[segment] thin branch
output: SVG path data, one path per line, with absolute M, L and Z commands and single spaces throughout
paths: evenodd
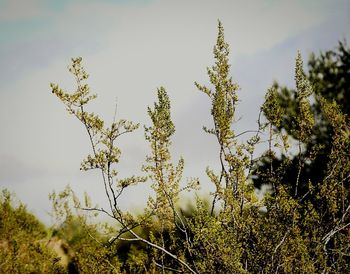
M 333 174 L 341 159 L 340 156 L 337 161 L 333 167 L 330 173 L 325 177 L 324 181 L 327 181 Z
M 168 270 L 179 273 L 183 273 L 183 271 L 179 270 L 169 267 L 163 265 L 156 262 L 154 262 L 156 266 L 161 267 L 163 269 Z
M 348 212 L 350 208 L 350 204 L 349 204 L 342 216 L 341 220 L 342 220 L 343 223 L 345 218 L 345 217 Z
M 87 124 L 87 122 L 84 115 L 85 112 L 82 104 L 80 107 L 82 114 L 83 123 L 89 136 L 89 138 L 92 148 L 95 158 L 97 155 L 96 149 L 90 129 Z M 102 168 L 101 167 L 101 172 L 104 184 L 105 192 L 109 201 L 109 203 L 111 211 L 113 211 L 112 203 L 111 200 L 110 195 L 107 188 L 107 184 L 104 172 Z M 76 81 L 78 86 L 78 90 L 81 91 L 81 85 L 80 80 L 77 76 L 76 78 Z
M 113 123 L 117 122 L 116 121 L 117 112 L 118 102 L 118 97 L 116 97 L 115 102 L 115 109 L 113 119 Z
M 298 170 L 297 177 L 296 181 L 295 190 L 294 196 L 297 197 L 298 191 L 299 182 L 301 173 L 302 166 L 302 162 L 301 147 L 301 142 L 299 139 L 298 144 L 299 153 L 298 158 Z
M 258 134 L 262 132 L 259 130 L 247 130 L 245 131 L 244 131 L 232 137 L 235 138 L 236 138 L 242 135 L 249 133 L 257 133 Z
M 337 233 L 344 229 L 350 225 L 350 223 L 348 223 L 346 224 L 341 227 L 336 226 L 336 227 L 326 234 L 322 239 L 322 241 L 326 242 L 324 244 L 324 249 L 327 247 L 325 247 L 331 238 Z
M 92 208 L 80 207 L 75 207 L 75 208 L 85 211 L 94 211 L 101 212 L 106 214 L 110 217 L 114 219 L 115 219 L 115 216 L 114 216 L 104 209 L 102 208 L 95 208 L 97 207 Z
M 283 243 L 288 235 L 290 231 L 291 230 L 287 230 L 285 234 L 281 240 L 277 245 L 275 248 L 271 258 L 271 262 L 273 266 L 274 261 L 274 257 L 277 251 Z
M 132 230 L 129 230 L 129 231 L 135 238 L 140 240 L 140 241 L 145 243 L 152 247 L 153 247 L 167 254 L 167 255 L 171 257 L 187 268 L 191 273 L 196 274 L 198 273 L 190 267 L 186 262 L 182 260 L 178 257 L 167 250 L 145 239 L 141 237 Z

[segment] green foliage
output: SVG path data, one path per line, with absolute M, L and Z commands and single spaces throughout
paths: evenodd
M 281 241 L 275 245 L 281 253 L 279 259 L 284 272 L 295 271 L 305 273 L 323 272 L 342 273 L 348 272 L 349 266 L 345 259 L 350 246 L 348 241 L 349 221 L 348 211 L 350 207 L 348 186 L 350 177 L 349 160 L 349 119 L 342 113 L 336 101 L 330 102 L 319 94 L 315 96 L 316 100 L 314 104 L 319 106 L 320 114 L 314 112 L 307 98 L 314 93 L 306 75 L 302 71 L 302 62 L 298 54 L 296 65 L 296 85 L 297 89 L 293 100 L 287 96 L 290 92 L 286 89 L 281 89 L 278 94 L 278 86 L 275 84 L 263 107 L 263 111 L 270 124 L 278 135 L 285 130 L 298 140 L 297 148 L 298 153 L 296 157 L 290 159 L 287 153 L 281 152 L 281 159 L 274 158 L 269 152 L 264 158 L 264 165 L 260 166 L 257 173 L 259 184 L 265 183 L 274 185 L 272 196 L 266 201 L 267 211 L 266 217 L 273 214 L 262 226 L 264 230 L 272 224 L 271 233 L 277 235 L 284 230 L 286 234 L 280 234 Z M 312 137 L 314 133 L 322 132 L 325 124 L 329 125 L 330 139 L 325 143 L 320 143 L 320 136 Z M 278 112 L 286 103 L 287 97 L 290 101 L 284 118 L 278 119 Z M 324 170 L 317 166 L 318 176 L 315 176 L 311 168 L 318 163 L 320 159 L 324 161 L 321 166 Z M 328 154 L 324 156 L 321 147 L 326 147 Z M 266 180 L 267 176 L 274 177 L 273 181 Z M 294 117 L 287 112 L 293 109 Z M 321 116 L 324 121 L 312 118 Z M 276 266 L 272 260 L 272 267 Z M 275 227 L 283 225 L 280 229 Z M 270 133 L 270 143 L 272 137 Z
M 225 41 L 223 26 L 219 20 L 217 41 L 214 47 L 215 64 L 207 70 L 209 85 L 194 84 L 211 102 L 212 128 L 204 127 L 204 131 L 217 139 L 219 170 L 206 169 L 209 180 L 215 188 L 209 200 L 197 199 L 186 207 L 179 207 L 181 190 L 196 191 L 200 185 L 198 179 L 189 180 L 184 187 L 182 175 L 186 164 L 182 158 L 174 165 L 171 153 L 172 138 L 175 133 L 175 126 L 171 118 L 171 101 L 164 87 L 157 89 L 157 101 L 147 110 L 151 125 L 144 126 L 146 139 L 151 149 L 142 169 L 146 176 L 118 177 L 118 164 L 121 159 L 121 149 L 115 144 L 118 138 L 137 129 L 139 125 L 125 120 L 113 121 L 109 128 L 98 115 L 87 111 L 88 104 L 96 98 L 85 83 L 89 76 L 83 68 L 81 58 L 72 59 L 71 71 L 78 87 L 71 94 L 51 83 L 52 91 L 66 107 L 83 125 L 90 141 L 92 152 L 82 161 L 81 170 L 99 170 L 108 205 L 108 209 L 93 205 L 88 195 L 81 201 L 69 187 L 59 193 L 53 192 L 50 197 L 56 222 L 50 233 L 23 205 L 14 206 L 10 194 L 5 190 L 0 198 L 0 269 L 7 273 L 81 273 L 329 273 L 349 273 L 350 235 L 350 126 L 347 100 L 349 64 L 349 51 L 345 43 L 341 43 L 337 52 L 329 51 L 319 57 L 312 56 L 309 62 L 310 71 L 307 75 L 303 70 L 303 62 L 299 52 L 296 57 L 295 74 L 295 90 L 284 89 L 275 83 L 268 89 L 259 116 L 257 129 L 238 134 L 235 130 L 238 85 L 230 77 L 229 46 Z M 126 189 L 149 179 L 154 192 L 142 214 L 133 214 L 119 208 L 119 199 Z M 253 184 L 273 186 L 260 200 L 256 194 Z M 256 158 L 255 146 L 267 144 L 266 152 Z M 110 218 L 108 223 L 96 222 L 95 217 L 100 213 Z
M 299 115 L 297 116 L 296 127 L 297 129 L 295 134 L 297 137 L 297 139 L 304 143 L 307 142 L 312 131 L 314 124 L 314 120 L 313 115 L 311 111 L 311 107 L 308 98 L 313 92 L 313 91 L 309 82 L 306 78 L 303 71 L 303 63 L 299 52 L 296 61 L 296 66 L 295 77 L 297 90 L 296 95 L 297 106 L 298 106 L 297 110 Z
M 105 224 L 95 224 L 89 221 L 92 216 L 88 214 L 84 214 L 77 208 L 78 204 L 77 198 L 74 192 L 68 187 L 57 195 L 54 191 L 50 196 L 53 206 L 53 214 L 57 222 L 54 228 L 54 239 L 60 239 L 61 243 L 67 251 L 68 261 L 69 259 L 68 270 L 80 273 L 95 273 L 99 272 L 120 273 L 120 266 L 118 257 L 112 254 L 116 251 L 106 247 L 108 241 L 107 236 L 101 233 L 105 232 L 108 236 L 110 232 Z M 72 196 L 75 201 L 74 205 L 70 204 Z M 71 209 L 75 207 L 75 212 Z M 86 201 L 90 200 L 86 197 Z
M 115 144 L 115 140 L 123 134 L 131 132 L 138 128 L 138 125 L 122 120 L 112 123 L 111 128 L 105 128 L 103 120 L 93 113 L 89 113 L 85 109 L 86 104 L 95 99 L 96 95 L 90 95 L 89 85 L 81 83 L 89 77 L 81 65 L 82 58 L 72 59 L 70 70 L 76 80 L 77 90 L 71 94 L 64 91 L 57 85 L 51 84 L 52 92 L 66 105 L 68 112 L 74 115 L 84 125 L 89 137 L 93 154 L 86 157 L 81 166 L 83 170 L 100 169 L 103 181 L 103 185 L 109 205 L 109 209 L 100 208 L 89 205 L 82 206 L 72 193 L 71 196 L 74 201 L 75 207 L 92 212 L 102 212 L 117 222 L 118 226 L 114 236 L 110 238 L 109 243 L 113 243 L 117 240 L 128 241 L 139 241 L 156 249 L 155 253 L 161 257 L 162 264 L 155 261 L 153 265 L 161 265 L 164 270 L 164 258 L 165 254 L 192 272 L 194 272 L 184 260 L 167 249 L 166 245 L 171 244 L 171 238 L 168 242 L 164 239 L 165 234 L 172 235 L 169 230 L 174 227 L 173 222 L 181 222 L 182 230 L 187 236 L 186 228 L 182 218 L 176 210 L 176 204 L 179 192 L 179 182 L 181 178 L 184 162 L 182 158 L 176 167 L 172 166 L 169 150 L 171 136 L 175 130 L 170 114 L 170 102 L 164 88 L 158 89 L 158 103 L 154 104 L 154 109 L 149 108 L 148 113 L 153 124 L 151 127 L 145 127 L 145 135 L 151 146 L 151 155 L 147 159 L 148 165 L 143 168 L 153 181 L 153 188 L 156 193 L 156 199 L 149 198 L 149 209 L 145 212 L 144 216 L 136 217 L 131 214 L 120 209 L 118 201 L 124 190 L 131 185 L 146 181 L 146 177 L 132 176 L 125 179 L 118 179 L 115 165 L 119 162 L 120 150 Z M 154 218 L 161 220 L 159 237 L 154 238 L 154 234 L 144 236 L 139 234 L 136 230 L 139 226 L 148 228 L 153 226 Z M 64 208 L 67 216 L 71 215 L 68 208 Z M 66 193 L 61 193 L 59 197 L 66 197 Z
M 157 92 L 158 98 L 158 102 L 154 104 L 154 109 L 148 108 L 148 114 L 152 122 L 152 126 L 145 128 L 145 139 L 150 142 L 151 150 L 151 155 L 146 158 L 148 165 L 143 167 L 143 170 L 148 173 L 150 178 L 153 182 L 152 187 L 156 195 L 155 199 L 150 197 L 148 202 L 149 208 L 146 212 L 149 216 L 154 216 L 156 221 L 149 223 L 151 231 L 150 240 L 163 248 L 167 248 L 174 253 L 175 245 L 172 233 L 178 218 L 181 218 L 175 207 L 179 197 L 179 183 L 181 179 L 184 165 L 183 159 L 180 160 L 175 168 L 171 162 L 171 157 L 169 149 L 171 144 L 171 137 L 175 131 L 175 127 L 171 119 L 170 106 L 170 100 L 165 90 L 162 86 Z M 155 257 L 158 257 L 162 265 L 165 265 L 166 257 L 161 253 L 155 251 Z M 159 265 L 158 259 L 154 259 Z
M 181 159 L 175 168 L 171 162 L 171 157 L 169 149 L 171 144 L 170 137 L 175 133 L 175 127 L 171 119 L 170 108 L 170 100 L 165 90 L 162 86 L 158 91 L 158 103 L 154 103 L 154 109 L 148 108 L 148 113 L 153 125 L 149 127 L 145 127 L 145 134 L 146 140 L 150 142 L 152 153 L 147 158 L 148 165 L 143 167 L 143 170 L 148 173 L 150 178 L 153 182 L 152 186 L 156 194 L 156 200 L 150 199 L 149 203 L 150 207 L 150 211 L 155 211 L 157 217 L 163 224 L 164 228 L 169 228 L 173 222 L 173 212 L 175 205 L 178 200 L 179 188 L 179 183 L 181 179 L 184 165 L 183 159 Z
M 229 46 L 224 39 L 224 28 L 219 20 L 218 31 L 218 36 L 216 45 L 214 47 L 214 56 L 216 60 L 215 65 L 210 68 L 207 68 L 207 72 L 211 83 L 214 86 L 214 90 L 194 82 L 198 89 L 208 95 L 212 102 L 212 107 L 211 111 L 214 121 L 214 129 L 208 129 L 204 126 L 204 130 L 209 133 L 217 134 L 218 140 L 221 145 L 230 145 L 230 140 L 234 134 L 231 129 L 231 125 L 234 119 L 234 113 L 236 104 L 238 100 L 237 94 L 238 86 L 232 82 L 232 78 L 229 77 L 229 72 L 230 66 L 228 62 Z
M 52 91 L 66 106 L 68 112 L 80 120 L 85 127 L 91 143 L 93 154 L 84 159 L 81 164 L 81 169 L 85 171 L 95 169 L 100 169 L 103 177 L 105 190 L 112 196 L 119 195 L 124 189 L 130 185 L 136 184 L 144 181 L 144 178 L 134 176 L 124 179 L 117 179 L 118 172 L 113 166 L 118 163 L 121 153 L 120 149 L 114 145 L 117 138 L 122 135 L 134 131 L 140 126 L 124 119 L 118 121 L 114 121 L 108 129 L 104 125 L 104 121 L 98 115 L 86 111 L 84 107 L 98 96 L 94 94 L 90 95 L 90 87 L 82 82 L 88 79 L 88 75 L 83 68 L 81 64 L 82 58 L 72 59 L 72 64 L 69 70 L 75 78 L 77 85 L 77 89 L 74 93 L 70 94 L 64 91 L 57 85 L 51 84 Z M 109 197 L 110 206 L 117 208 L 116 201 Z M 111 185 L 117 184 L 117 188 L 115 191 Z
M 268 117 L 272 124 L 277 127 L 279 131 L 288 133 L 292 137 L 303 142 L 301 154 L 300 154 L 303 159 L 303 168 L 300 174 L 299 194 L 301 198 L 307 191 L 307 186 L 309 181 L 316 184 L 323 180 L 327 175 L 328 156 L 331 150 L 334 131 L 322 109 L 321 97 L 331 102 L 334 100 L 343 114 L 349 115 L 349 105 L 350 54 L 350 50 L 346 42 L 339 42 L 337 49 L 321 52 L 319 55 L 311 54 L 308 63 L 308 72 L 304 74 L 307 82 L 310 82 L 306 86 L 312 87 L 314 92 L 311 96 L 311 111 L 314 118 L 314 125 L 311 130 L 307 130 L 308 136 L 307 141 L 302 140 L 298 134 L 296 117 L 302 118 L 299 113 L 297 90 L 287 88 L 274 83 L 273 89 L 275 89 L 279 108 L 284 109 L 278 123 L 272 120 Z M 299 156 L 290 158 L 292 164 L 285 171 L 284 183 L 290 185 L 294 185 L 299 167 Z M 284 160 L 283 157 L 280 159 L 272 159 L 274 168 L 283 165 Z M 261 170 L 263 170 L 270 165 L 270 160 L 265 157 Z M 256 186 L 260 187 L 262 183 L 259 178 L 253 181 Z
M 219 20 L 217 42 L 214 48 L 215 65 L 207 69 L 210 82 L 213 86 L 213 90 L 203 85 L 195 83 L 198 89 L 206 94 L 211 99 L 212 105 L 211 113 L 214 125 L 214 129 L 203 128 L 208 133 L 215 135 L 220 147 L 220 155 L 219 159 L 221 166 L 221 170 L 219 174 L 215 174 L 210 168 L 207 168 L 207 174 L 210 179 L 216 188 L 213 202 L 212 211 L 213 213 L 215 204 L 218 200 L 224 202 L 224 208 L 228 210 L 228 215 L 230 211 L 242 213 L 243 207 L 250 202 L 253 194 L 253 189 L 249 187 L 250 182 L 247 179 L 247 172 L 251 169 L 253 148 L 259 139 L 256 135 L 246 143 L 239 143 L 231 126 L 234 121 L 235 110 L 238 99 L 237 93 L 238 85 L 233 83 L 229 73 L 230 66 L 228 62 L 229 48 L 228 44 L 224 41 L 224 31 L 221 23 Z
M 118 123 L 114 122 L 110 129 L 105 129 L 103 120 L 94 114 L 85 112 L 84 106 L 97 96 L 90 95 L 88 86 L 80 83 L 88 78 L 81 66 L 81 58 L 73 59 L 71 71 L 75 76 L 78 88 L 74 94 L 65 93 L 56 85 L 52 85 L 53 91 L 67 107 L 84 125 L 89 135 L 93 152 L 82 164 L 82 170 L 100 168 L 110 209 L 108 210 L 87 203 L 84 207 L 70 190 L 53 197 L 55 211 L 66 216 L 60 229 L 62 236 L 70 234 L 66 227 L 83 227 L 88 234 L 78 229 L 79 237 L 64 238 L 75 251 L 74 259 L 79 269 L 91 269 L 132 273 L 175 273 L 179 272 L 198 273 L 348 273 L 350 267 L 347 261 L 350 247 L 350 195 L 349 190 L 350 166 L 349 121 L 336 102 L 330 102 L 319 93 L 314 97 L 317 103 L 313 103 L 315 74 L 305 75 L 300 52 L 296 59 L 295 79 L 296 91 L 291 92 L 274 84 L 267 92 L 261 111 L 266 120 L 263 124 L 259 118 L 257 130 L 245 139 L 234 131 L 238 85 L 234 84 L 230 76 L 229 47 L 224 38 L 223 26 L 219 20 L 217 41 L 214 47 L 215 64 L 207 70 L 211 87 L 194 83 L 211 101 L 212 129 L 204 127 L 204 131 L 214 136 L 219 144 L 219 172 L 207 167 L 207 175 L 215 187 L 210 205 L 197 198 L 196 203 L 186 210 L 178 207 L 179 195 L 182 189 L 196 190 L 198 180 L 192 180 L 184 189 L 180 188 L 185 161 L 180 159 L 177 165 L 173 165 L 170 151 L 171 139 L 176 130 L 171 118 L 170 100 L 164 87 L 157 90 L 158 100 L 148 111 L 152 124 L 145 127 L 145 137 L 152 149 L 143 168 L 151 182 L 156 197 L 149 197 L 148 206 L 140 217 L 120 210 L 117 202 L 124 189 L 133 183 L 144 182 L 145 178 L 133 176 L 125 180 L 116 180 L 117 171 L 111 168 L 120 160 L 120 149 L 115 146 L 114 140 L 121 135 L 120 127 L 126 133 L 136 129 L 137 125 L 123 121 Z M 315 141 L 325 124 L 331 127 L 331 138 L 323 177 L 307 177 L 309 167 L 318 160 L 323 144 Z M 87 223 L 86 215 L 73 215 L 68 202 L 69 197 L 74 200 L 75 208 L 88 212 L 103 212 L 117 222 L 117 226 L 111 226 L 102 234 L 102 229 Z M 272 190 L 260 201 L 254 191 L 253 181 L 274 186 Z M 257 158 L 253 158 L 255 145 L 268 142 L 267 151 Z M 314 60 L 311 65 L 320 68 L 322 63 Z M 262 140 L 267 130 L 268 140 Z M 61 198 L 67 201 L 57 203 Z M 297 151 L 296 158 L 291 152 Z M 325 122 L 320 122 L 320 117 L 324 118 Z
M 43 224 L 38 221 L 35 216 L 28 212 L 26 208 L 23 204 L 16 205 L 12 194 L 6 190 L 3 190 L 0 197 L 0 269 L 2 273 L 64 273 L 64 268 L 59 264 L 60 259 L 51 249 L 47 247 L 47 239 L 48 233 Z

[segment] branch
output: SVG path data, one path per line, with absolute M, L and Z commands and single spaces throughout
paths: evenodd
M 168 270 L 179 273 L 183 273 L 183 271 L 179 270 L 169 267 L 163 265 L 156 262 L 154 262 L 156 266 L 161 267 L 163 269 Z
M 326 246 L 330 239 L 337 233 L 344 229 L 350 225 L 350 223 L 348 223 L 346 224 L 341 227 L 336 226 L 336 227 L 326 234 L 321 240 L 322 241 L 324 241 L 324 249 L 326 252 Z
M 244 131 L 234 136 L 233 138 L 236 138 L 242 135 L 249 133 L 254 133 L 258 134 L 262 132 L 259 130 L 247 130 L 245 131 Z
M 280 242 L 279 242 L 275 248 L 271 258 L 271 262 L 273 266 L 274 259 L 274 255 L 275 255 L 277 251 L 283 243 L 285 240 L 290 231 L 291 230 L 287 230 L 287 231 Z
M 182 260 L 178 257 L 167 250 L 145 239 L 136 234 L 133 230 L 129 230 L 129 231 L 135 238 L 133 239 L 138 239 L 138 240 L 147 244 L 152 247 L 157 249 L 163 252 L 174 259 L 181 264 L 187 268 L 191 273 L 196 274 L 198 273 L 190 267 L 186 262 Z

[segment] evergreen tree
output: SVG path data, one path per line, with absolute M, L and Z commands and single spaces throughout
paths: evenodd
M 338 105 L 342 113 L 349 116 L 350 114 L 350 104 L 349 100 L 350 96 L 350 49 L 345 41 L 339 43 L 337 49 L 321 52 L 319 55 L 311 54 L 308 64 L 308 72 L 305 76 L 314 92 L 311 96 L 311 110 L 314 117 L 315 123 L 314 127 L 308 133 L 309 137 L 306 143 L 297 134 L 296 128 L 299 110 L 297 91 L 274 83 L 273 88 L 278 105 L 281 111 L 278 115 L 280 119 L 271 122 L 279 131 L 289 135 L 304 144 L 301 156 L 305 159 L 301 173 L 298 172 L 299 166 L 299 157 L 297 156 L 291 159 L 292 163 L 285 171 L 284 182 L 289 185 L 293 185 L 298 175 L 300 180 L 299 191 L 300 196 L 304 195 L 307 191 L 307 187 L 309 180 L 316 183 L 321 181 L 327 176 L 326 169 L 327 171 L 328 156 L 331 151 L 332 138 L 334 131 L 321 109 L 321 97 L 326 99 L 331 102 L 334 100 Z M 282 157 L 270 157 L 267 155 L 261 162 L 261 168 L 257 168 L 257 173 L 269 166 L 273 165 L 275 169 L 282 167 L 286 159 Z M 261 187 L 263 180 L 259 175 L 254 181 L 255 187 Z

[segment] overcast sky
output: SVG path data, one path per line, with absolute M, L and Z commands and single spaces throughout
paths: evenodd
M 241 86 L 240 97 L 241 101 L 238 116 L 243 117 L 235 126 L 237 131 L 254 128 L 258 110 L 265 92 L 275 79 L 293 88 L 295 56 L 300 49 L 306 64 L 309 53 L 335 48 L 338 40 L 350 38 L 350 1 L 343 0 L 287 1 L 268 0 L 264 1 L 208 0 L 191 1 L 151 0 L 75 0 L 0 0 L 0 187 L 13 191 L 36 214 L 46 221 L 50 220 L 47 214 L 50 209 L 48 194 L 53 190 L 61 190 L 68 184 L 79 193 L 87 190 L 95 201 L 104 206 L 101 178 L 93 172 L 83 173 L 79 171 L 81 159 L 90 152 L 87 136 L 79 122 L 67 114 L 63 105 L 51 93 L 49 82 L 57 83 L 67 90 L 73 90 L 75 86 L 72 78 L 67 69 L 71 57 L 81 56 L 86 69 L 90 75 L 89 84 L 98 97 L 90 109 L 100 114 L 108 121 L 112 121 L 115 105 L 117 100 L 117 118 L 126 118 L 139 123 L 149 125 L 146 109 L 156 98 L 156 87 L 165 86 L 172 101 L 172 114 L 177 130 L 173 142 L 174 161 L 182 155 L 185 159 L 185 171 L 184 182 L 189 176 L 200 177 L 204 191 L 209 191 L 210 187 L 204 174 L 207 165 L 217 166 L 216 140 L 202 132 L 202 125 L 211 126 L 209 99 L 195 89 L 194 81 L 207 84 L 206 67 L 213 64 L 212 50 L 217 36 L 217 19 L 221 20 L 225 29 L 225 37 L 231 48 L 232 78 Z M 119 144 L 123 154 L 119 168 L 121 177 L 141 173 L 140 169 L 149 151 L 142 128 L 130 135 L 121 137 Z M 148 184 L 141 188 L 131 189 L 123 199 L 123 206 L 134 209 L 142 205 Z

